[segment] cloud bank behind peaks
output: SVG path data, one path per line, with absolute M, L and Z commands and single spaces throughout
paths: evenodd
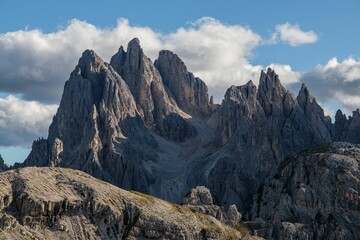
M 45 105 L 35 101 L 25 101 L 11 95 L 6 98 L 0 98 L 0 146 L 10 146 L 14 145 L 27 147 L 34 140 L 39 137 L 46 137 L 46 133 L 52 118 L 56 111 L 58 105 Z
M 262 37 L 246 26 L 225 24 L 213 18 L 205 17 L 192 22 L 170 33 L 162 33 L 145 26 L 132 26 L 127 19 L 119 19 L 114 27 L 108 28 L 100 28 L 86 22 L 75 19 L 70 21 L 68 25 L 51 33 L 45 33 L 38 29 L 11 32 L 0 34 L 0 89 L 0 96 L 5 96 L 9 93 L 20 97 L 9 97 L 0 99 L 0 139 L 8 139 L 7 143 L 1 141 L 0 144 L 23 145 L 30 146 L 33 139 L 47 135 L 47 128 L 60 100 L 64 85 L 84 49 L 92 49 L 106 61 L 110 61 L 111 56 L 117 52 L 121 44 L 126 47 L 131 38 L 138 37 L 145 52 L 152 60 L 156 59 L 160 50 L 167 49 L 179 55 L 185 62 L 189 70 L 206 82 L 209 87 L 209 94 L 214 95 L 215 101 L 221 102 L 227 88 L 231 86 L 244 84 L 251 79 L 257 84 L 260 73 L 266 67 L 259 65 L 253 65 L 250 60 L 256 47 L 263 43 Z M 289 65 L 275 64 L 270 64 L 278 73 L 284 85 L 299 81 L 300 73 L 293 71 Z M 38 117 L 28 116 L 29 112 L 37 113 Z
M 109 28 L 99 28 L 89 23 L 75 19 L 70 21 L 69 25 L 52 33 L 45 33 L 37 29 L 32 30 L 11 32 L 0 34 L 0 79 L 0 92 L 6 92 L 16 94 L 21 94 L 22 98 L 28 100 L 37 100 L 44 103 L 59 103 L 64 83 L 68 78 L 82 52 L 86 49 L 92 49 L 100 55 L 107 62 L 121 45 L 125 46 L 133 37 L 138 37 L 145 52 L 152 60 L 156 59 L 160 50 L 168 49 L 176 53 L 184 60 L 190 71 L 204 80 L 209 85 L 210 93 L 220 100 L 229 86 L 244 84 L 251 79 L 256 82 L 263 66 L 252 65 L 249 60 L 253 56 L 253 51 L 262 41 L 261 36 L 254 32 L 250 28 L 239 25 L 230 25 L 222 23 L 214 18 L 204 17 L 187 25 L 169 34 L 159 33 L 148 27 L 132 26 L 127 19 L 119 19 L 115 27 Z
M 341 107 L 346 113 L 350 115 L 352 111 L 360 107 L 360 99 L 359 95 L 360 91 L 360 60 L 357 60 L 352 57 L 350 57 L 339 62 L 337 58 L 333 58 L 324 65 L 318 65 L 312 70 L 301 77 L 301 81 L 307 83 L 314 94 L 323 104 L 331 104 L 336 103 L 336 107 Z M 338 109 L 332 109 L 333 114 Z
M 319 38 L 317 34 L 313 31 L 302 31 L 298 25 L 292 25 L 289 23 L 284 23 L 286 24 L 281 24 L 276 26 L 276 30 L 269 42 L 272 43 L 276 43 L 280 40 L 295 47 L 300 45 L 316 43 L 317 42 Z

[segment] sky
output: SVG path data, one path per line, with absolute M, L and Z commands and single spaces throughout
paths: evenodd
M 242 85 L 251 79 L 257 84 L 261 70 L 271 67 L 277 72 L 283 85 L 296 96 L 302 82 L 306 83 L 312 93 L 323 107 L 326 113 L 333 117 L 336 110 L 340 108 L 349 116 L 360 104 L 360 29 L 357 25 L 360 21 L 360 0 L 332 0 L 302 1 L 274 0 L 172 1 L 158 0 L 118 1 L 108 0 L 100 1 L 10 0 L 0 0 L 0 153 L 7 163 L 22 162 L 29 153 L 33 140 L 47 136 L 48 127 L 57 109 L 65 83 L 84 49 L 93 49 L 107 62 L 121 45 L 125 46 L 132 38 L 138 37 L 146 54 L 154 61 L 160 49 L 169 49 L 177 54 L 183 59 L 189 70 L 204 80 L 208 85 L 210 93 L 219 104 L 227 88 L 233 85 Z

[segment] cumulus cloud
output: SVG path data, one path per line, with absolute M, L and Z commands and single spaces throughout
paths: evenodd
M 310 86 L 311 89 L 318 100 L 325 105 L 333 115 L 337 108 L 342 108 L 348 115 L 354 110 L 360 107 L 360 99 L 359 95 L 360 89 L 360 61 L 350 57 L 339 62 L 337 58 L 333 58 L 326 64 L 317 66 L 309 72 L 303 75 L 300 80 Z
M 93 49 L 106 60 L 110 59 L 111 55 L 115 53 L 121 44 L 125 44 L 135 36 L 145 40 L 142 43 L 143 47 L 149 51 L 150 55 L 154 56 L 161 47 L 161 38 L 159 34 L 146 27 L 131 27 L 126 19 L 119 19 L 115 28 L 109 29 L 103 29 L 97 28 L 93 25 L 83 21 L 76 20 L 72 20 L 66 28 L 61 29 L 54 33 L 44 33 L 38 29 L 26 31 L 19 31 L 0 34 L 0 74 L 0 91 L 13 93 L 22 94 L 24 99 L 33 100 L 39 100 L 43 102 L 56 103 L 59 101 L 65 80 L 67 80 L 69 74 L 76 64 L 77 60 L 85 49 Z
M 271 64 L 268 67 L 272 68 L 278 74 L 281 81 L 283 85 L 290 85 L 299 82 L 301 75 L 301 73 L 293 70 L 290 65 L 278 64 L 273 64 L 275 63 Z
M 154 60 L 162 49 L 172 50 L 182 58 L 190 70 L 206 81 L 211 89 L 222 89 L 221 98 L 228 86 L 233 84 L 237 85 L 245 83 L 250 79 L 257 80 L 261 66 L 252 66 L 248 60 L 253 50 L 261 42 L 261 37 L 250 29 L 239 25 L 227 25 L 209 17 L 204 17 L 170 34 L 162 34 L 147 27 L 131 26 L 127 19 L 119 19 L 115 27 L 103 29 L 83 21 L 77 20 L 71 20 L 68 26 L 53 33 L 44 33 L 38 29 L 26 31 L 11 32 L 0 35 L 0 53 L 2 57 L 0 61 L 0 70 L 1 76 L 0 91 L 22 94 L 24 99 L 53 103 L 57 103 L 60 98 L 64 82 L 75 65 L 78 58 L 85 49 L 93 49 L 107 62 L 122 44 L 126 46 L 133 37 L 138 37 L 146 54 Z
M 267 43 L 276 43 L 280 40 L 291 45 L 295 47 L 301 45 L 305 44 L 316 43 L 318 40 L 318 35 L 313 31 L 302 31 L 298 25 L 292 25 L 289 23 L 285 23 L 276 26 L 276 30 L 274 34 L 272 35 L 271 39 L 268 40 Z
M 20 146 L 27 146 L 34 140 L 40 136 L 47 137 L 47 131 L 53 115 L 56 113 L 57 105 L 48 105 L 42 104 L 36 101 L 26 101 L 11 95 L 6 98 L 0 98 L 0 146 L 7 146 L 15 145 Z
M 119 19 L 114 27 L 108 28 L 100 28 L 84 21 L 72 20 L 67 26 L 63 27 L 52 33 L 45 33 L 38 29 L 22 30 L 0 34 L 0 88 L 0 93 L 10 93 L 19 97 L 12 97 L 1 99 L 0 116 L 0 139 L 8 139 L 1 144 L 31 144 L 32 140 L 40 136 L 46 136 L 46 130 L 56 109 L 54 104 L 58 104 L 63 90 L 64 83 L 68 78 L 82 52 L 86 49 L 92 49 L 107 62 L 121 45 L 125 46 L 132 38 L 138 37 L 145 52 L 152 60 L 156 59 L 160 50 L 165 49 L 171 50 L 180 56 L 192 72 L 204 80 L 209 87 L 209 92 L 214 95 L 215 101 L 220 102 L 228 86 L 245 84 L 250 79 L 257 83 L 261 70 L 266 67 L 259 65 L 252 65 L 250 61 L 254 49 L 263 42 L 262 37 L 246 26 L 225 24 L 213 18 L 205 17 L 167 34 L 155 31 L 148 27 L 131 25 L 127 19 Z M 273 68 L 277 71 L 283 83 L 288 84 L 296 82 L 299 77 L 299 73 L 293 71 L 289 65 L 271 64 Z

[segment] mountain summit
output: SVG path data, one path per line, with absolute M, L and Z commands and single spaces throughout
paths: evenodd
M 190 189 L 199 185 L 207 186 L 213 194 L 216 203 L 225 207 L 235 203 L 242 212 L 249 210 L 252 199 L 272 170 L 286 157 L 312 145 L 330 142 L 335 138 L 333 125 L 306 86 L 302 86 L 296 98 L 282 86 L 278 75 L 270 68 L 262 72 L 258 88 L 250 81 L 244 86 L 232 86 L 226 91 L 222 105 L 214 104 L 209 98 L 206 84 L 189 71 L 184 63 L 176 54 L 166 50 L 161 51 L 154 63 L 147 57 L 141 47 L 139 40 L 135 38 L 129 42 L 126 50 L 121 46 L 118 51 L 111 59 L 110 64 L 104 62 L 93 50 L 86 50 L 65 85 L 61 103 L 50 127 L 48 138 L 35 141 L 31 152 L 22 166 L 56 166 L 79 169 L 101 179 L 126 189 L 136 190 L 178 203 Z M 352 140 L 349 130 L 356 127 L 356 116 L 348 120 L 339 113 L 336 117 L 346 124 L 343 128 L 335 124 L 337 140 L 341 140 L 343 136 Z

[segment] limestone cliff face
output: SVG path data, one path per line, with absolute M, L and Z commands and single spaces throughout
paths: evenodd
M 335 117 L 335 140 L 339 141 L 343 141 L 355 143 L 360 143 L 360 113 L 358 108 L 356 111 L 353 111 L 353 115 L 348 118 L 343 114 L 341 110 L 338 110 Z
M 5 163 L 1 155 L 0 156 L 0 172 L 5 171 L 9 168 Z
M 32 151 L 25 161 L 23 166 L 59 166 L 79 169 L 99 178 L 127 189 L 133 189 L 175 201 L 179 202 L 189 188 L 186 182 L 187 175 L 185 163 L 189 161 L 189 155 L 209 141 L 197 132 L 208 128 L 200 124 L 177 106 L 176 102 L 165 90 L 160 74 L 151 62 L 144 54 L 136 38 L 129 43 L 127 53 L 121 49 L 112 59 L 110 64 L 106 63 L 94 52 L 90 50 L 85 51 L 65 85 L 61 103 L 49 129 L 48 139 L 40 139 L 34 142 Z M 170 189 L 169 185 L 175 185 L 174 189 Z
M 214 164 L 209 174 L 209 187 L 215 194 L 216 201 L 226 205 L 234 203 L 242 210 L 246 209 L 251 204 L 253 196 L 269 174 L 284 157 L 318 143 L 331 142 L 331 129 L 327 128 L 322 119 L 326 119 L 320 106 L 314 114 L 307 113 L 290 92 L 285 90 L 274 70 L 269 69 L 266 73 L 262 71 L 258 88 L 250 81 L 246 85 L 238 87 L 232 86 L 227 92 L 220 108 L 218 130 L 218 138 L 224 146 L 214 158 Z M 313 107 L 307 97 L 301 94 L 299 98 L 301 103 L 304 101 L 308 108 Z
M 155 61 L 154 65 L 158 70 L 162 78 L 164 85 L 169 91 L 171 95 L 176 101 L 179 107 L 185 111 L 193 115 L 198 116 L 207 116 L 211 114 L 212 107 L 209 101 L 208 90 L 207 86 L 201 79 L 196 77 L 190 72 L 188 72 L 187 68 L 182 60 L 175 54 L 170 51 L 166 50 L 160 51 L 158 59 Z
M 319 145 L 286 158 L 280 164 L 273 172 L 259 192 L 254 202 L 251 214 L 254 232 L 269 239 L 358 239 L 360 232 L 359 226 L 360 218 L 359 206 L 360 178 L 359 166 L 360 162 L 360 146 L 347 143 L 337 143 Z M 261 222 L 263 224 L 255 224 Z
M 197 133 L 195 128 L 183 118 L 190 118 L 190 116 L 181 110 L 178 106 L 176 101 L 168 95 L 163 84 L 160 74 L 151 61 L 144 53 L 140 45 L 140 41 L 136 38 L 129 42 L 126 53 L 121 46 L 119 50 L 111 59 L 110 64 L 116 71 L 126 82 L 137 104 L 137 109 L 144 120 L 148 128 L 155 130 L 162 136 L 169 138 L 172 140 L 182 141 L 188 138 L 194 137 Z M 175 127 L 179 131 L 174 132 Z
M 324 115 L 324 111 L 321 107 L 316 101 L 315 97 L 311 95 L 309 90 L 304 83 L 302 86 L 296 99 L 298 103 L 303 110 L 305 115 L 312 125 L 317 133 L 325 142 L 334 137 L 334 132 L 330 117 Z
M 34 142 L 32 151 L 24 163 L 25 166 L 33 165 L 38 166 L 62 166 L 80 169 L 97 177 L 121 186 L 145 191 L 149 175 L 145 171 L 136 158 L 124 160 L 124 156 L 135 149 L 137 145 L 131 145 L 132 141 L 147 146 L 137 151 L 141 153 L 146 152 L 151 153 L 148 149 L 156 148 L 153 138 L 143 121 L 137 110 L 135 101 L 125 81 L 106 63 L 92 51 L 88 50 L 83 53 L 78 64 L 65 85 L 61 103 L 49 129 L 49 135 L 47 140 L 43 139 Z M 125 169 L 132 169 L 134 173 L 138 173 L 139 176 L 125 174 Z M 123 154 L 117 152 L 118 145 L 122 145 Z M 121 174 L 121 178 L 116 176 Z
M 3 239 L 87 239 L 91 240 L 100 239 L 217 239 L 259 239 L 249 235 L 246 227 L 242 224 L 237 225 L 238 230 L 206 214 L 193 213 L 189 208 L 177 205 L 140 193 L 126 191 L 92 177 L 80 171 L 60 168 L 24 168 L 19 170 L 7 171 L 0 174 L 0 234 Z

